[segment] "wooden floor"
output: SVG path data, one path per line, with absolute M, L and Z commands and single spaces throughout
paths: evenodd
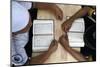
M 57 4 L 63 11 L 64 15 L 64 19 L 62 21 L 58 20 L 55 19 L 54 15 L 49 12 L 42 10 L 38 10 L 38 14 L 37 18 L 40 19 L 54 19 L 55 27 L 55 39 L 58 40 L 60 36 L 64 33 L 61 29 L 61 25 L 63 22 L 63 21 L 67 19 L 67 16 L 71 16 L 78 11 L 81 7 L 82 6 L 68 5 L 61 5 Z M 70 62 L 77 62 L 77 60 L 72 57 L 61 45 L 62 44 L 58 43 L 58 47 L 56 51 L 51 54 L 50 57 L 43 63 L 57 63 Z M 33 57 L 39 54 L 41 53 L 33 53 Z M 73 48 L 75 49 L 79 51 L 80 51 L 80 48 Z

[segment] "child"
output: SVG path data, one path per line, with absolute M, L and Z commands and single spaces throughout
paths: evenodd
M 28 57 L 26 53 L 25 48 L 24 48 L 27 43 L 29 39 L 28 40 L 29 35 L 28 35 L 30 28 L 32 25 L 31 18 L 28 11 L 30 8 L 35 8 L 42 9 L 52 12 L 55 16 L 56 18 L 62 20 L 63 16 L 63 14 L 61 10 L 57 5 L 53 4 L 38 3 L 33 3 L 33 6 L 31 2 L 24 2 L 16 1 L 12 1 L 12 43 L 11 45 L 12 51 L 11 55 L 12 57 L 11 61 L 12 59 L 12 64 L 17 65 L 23 65 L 28 61 Z

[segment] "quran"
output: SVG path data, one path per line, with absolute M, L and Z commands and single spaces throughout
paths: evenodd
M 45 51 L 49 48 L 49 44 L 50 45 L 52 40 L 54 39 L 54 30 L 53 29 L 54 25 L 53 20 L 34 20 L 33 23 L 33 42 L 32 40 L 33 44 L 32 42 L 33 46 L 33 52 L 41 51 Z

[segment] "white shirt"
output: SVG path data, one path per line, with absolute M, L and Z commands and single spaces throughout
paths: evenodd
M 31 7 L 31 3 L 27 2 L 22 2 L 12 1 L 12 32 L 16 32 L 23 29 L 24 28 L 25 28 L 29 21 L 29 14 L 28 9 L 32 8 Z M 27 7 L 25 7 L 26 5 Z M 30 6 L 28 6 L 28 5 L 29 5 Z
M 24 48 L 28 41 L 29 36 L 28 38 L 28 32 L 25 33 L 16 35 L 13 37 L 12 38 L 11 50 L 12 54 L 11 52 L 12 56 L 11 54 L 12 58 L 12 64 L 17 65 L 21 65 L 25 64 L 28 58 L 27 54 L 26 53 L 25 48 Z M 22 61 L 18 63 L 15 59 L 14 61 L 14 57 L 18 56 L 16 55 L 20 55 L 22 57 L 19 59 L 22 59 Z
M 31 6 L 29 2 L 22 2 L 12 1 L 12 32 L 16 32 L 24 28 L 25 28 L 29 21 L 29 14 L 28 9 L 32 8 L 29 6 Z M 11 50 L 12 54 L 11 52 L 12 56 L 11 54 L 12 58 L 12 64 L 17 65 L 24 65 L 26 62 L 28 58 L 27 54 L 26 53 L 25 48 L 24 48 L 28 41 L 28 35 L 29 37 L 28 32 L 25 33 L 19 34 L 18 34 L 12 37 L 11 49 L 13 50 Z M 17 57 L 18 58 L 19 56 L 20 60 L 18 61 L 17 61 L 13 58 Z
M 32 3 L 30 2 L 21 1 L 17 1 L 17 2 L 27 9 L 30 9 L 32 7 Z

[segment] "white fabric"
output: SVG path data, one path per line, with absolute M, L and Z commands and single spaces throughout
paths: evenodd
M 27 9 L 15 1 L 12 1 L 12 32 L 16 32 L 23 29 L 24 28 L 25 28 L 29 21 L 29 14 Z
M 24 48 L 28 41 L 28 32 L 25 33 L 16 35 L 17 36 L 12 37 L 12 42 L 11 46 L 12 50 L 11 49 L 12 55 L 11 54 L 12 57 L 12 64 L 17 65 L 21 65 L 25 64 L 28 58 L 27 54 L 26 53 L 25 48 Z M 17 56 L 18 55 L 22 56 L 21 57 L 20 59 L 22 59 L 22 61 L 18 63 L 17 64 L 17 60 L 16 62 L 13 58 Z
M 17 2 L 27 9 L 30 9 L 32 6 L 32 2 L 28 1 L 17 0 L 13 0 L 11 1 L 16 1 Z
M 32 3 L 31 2 L 27 2 L 23 1 L 25 2 L 22 1 L 17 2 L 27 9 L 30 9 L 32 7 Z

